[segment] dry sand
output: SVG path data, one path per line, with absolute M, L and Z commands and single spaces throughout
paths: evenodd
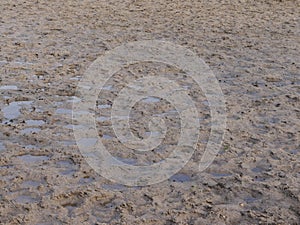
M 299 19 L 299 1 L 288 0 L 194 1 L 121 1 L 117 0 L 17 1 L 1 0 L 0 5 L 0 94 L 0 153 L 0 224 L 198 224 L 300 224 L 300 196 L 299 97 L 300 73 L 299 40 L 300 36 Z M 180 84 L 189 85 L 190 95 L 200 103 L 202 126 L 198 147 L 191 161 L 178 173 L 167 181 L 147 187 L 128 187 L 108 181 L 93 171 L 80 154 L 72 132 L 71 111 L 78 81 L 92 62 L 107 51 L 127 42 L 138 40 L 156 40 L 165 40 L 189 48 L 206 61 L 218 79 L 226 100 L 228 122 L 222 148 L 211 166 L 202 173 L 198 173 L 197 166 L 208 138 L 210 118 L 208 109 L 203 93 L 177 69 L 158 63 L 142 63 L 124 68 L 109 81 L 112 88 L 108 88 L 99 96 L 98 125 L 100 135 L 114 156 L 127 159 L 128 163 L 139 164 L 161 160 L 170 153 L 178 135 L 178 115 L 165 116 L 171 129 L 162 147 L 139 158 L 131 151 L 122 148 L 118 143 L 107 119 L 111 104 L 118 92 L 126 83 L 126 77 L 134 78 L 149 74 L 164 74 L 178 80 Z M 172 106 L 163 101 L 138 104 L 133 112 L 133 125 L 144 123 L 151 114 L 172 111 Z M 134 131 L 137 135 L 144 136 L 147 129 Z

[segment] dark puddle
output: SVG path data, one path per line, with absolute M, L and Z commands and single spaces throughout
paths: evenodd
M 174 175 L 170 178 L 168 179 L 174 182 L 181 182 L 181 183 L 185 182 L 189 182 L 191 181 L 191 177 L 189 175 L 181 173 L 179 173 Z

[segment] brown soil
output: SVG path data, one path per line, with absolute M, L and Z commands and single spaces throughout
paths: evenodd
M 1 109 L 0 116 L 0 224 L 198 224 L 300 224 L 300 129 L 299 92 L 300 79 L 299 40 L 300 34 L 299 19 L 300 1 L 286 0 L 178 1 L 66 0 L 9 1 L 1 0 L 0 5 L 0 105 Z M 205 97 L 198 87 L 190 87 L 191 96 L 201 102 L 202 128 L 198 148 L 190 162 L 178 173 L 165 182 L 145 187 L 128 187 L 114 183 L 98 175 L 84 160 L 76 144 L 72 130 L 71 111 L 78 81 L 92 62 L 107 51 L 127 42 L 139 40 L 157 40 L 169 41 L 190 49 L 206 61 L 218 79 L 226 100 L 228 122 L 222 148 L 211 166 L 200 174 L 196 168 L 207 141 L 209 132 L 209 109 L 205 103 Z M 110 127 L 111 123 L 102 118 L 98 122 L 99 134 L 114 156 L 133 159 L 130 163 L 141 164 L 150 161 L 155 162 L 167 156 L 178 136 L 178 114 L 166 119 L 171 128 L 162 148 L 138 158 L 133 151 L 126 151 L 119 145 Z M 109 81 L 116 89 L 104 91 L 99 97 L 99 105 L 110 105 L 129 75 L 135 77 L 148 74 L 163 73 L 186 85 L 191 83 L 177 69 L 160 64 L 142 63 L 124 68 Z M 166 102 L 162 101 L 149 104 L 140 103 L 132 114 L 135 121 L 145 122 L 152 113 L 163 113 L 174 108 Z M 143 136 L 147 130 L 134 130 L 135 135 Z M 104 107 L 101 112 L 104 116 L 110 110 Z

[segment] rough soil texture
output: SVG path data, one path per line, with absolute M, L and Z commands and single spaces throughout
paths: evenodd
M 300 224 L 300 148 L 299 143 L 300 113 L 299 109 L 300 73 L 299 41 L 300 37 L 299 16 L 300 8 L 299 1 L 288 0 L 194 1 L 157 1 L 147 0 L 136 1 L 120 0 L 15 1 L 1 0 L 0 5 L 0 105 L 1 109 L 0 116 L 0 224 L 198 224 Z M 138 40 L 168 40 L 190 49 L 206 61 L 218 79 L 226 100 L 228 122 L 222 148 L 211 166 L 202 173 L 198 173 L 197 166 L 209 135 L 209 110 L 202 92 L 177 69 L 158 63 L 142 63 L 123 68 L 108 82 L 108 86 L 99 97 L 97 114 L 99 118 L 97 124 L 99 135 L 112 154 L 133 164 L 154 163 L 168 155 L 178 136 L 178 114 L 164 115 L 174 109 L 167 101 L 140 102 L 132 112 L 132 124 L 134 133 L 143 137 L 148 129 L 136 130 L 134 126 L 144 122 L 154 113 L 162 114 L 169 124 L 170 130 L 161 148 L 141 156 L 119 145 L 108 120 L 111 105 L 119 90 L 126 85 L 126 81 L 143 75 L 164 74 L 189 87 L 190 95 L 200 103 L 202 127 L 198 147 L 192 159 L 180 172 L 164 182 L 146 187 L 128 187 L 114 183 L 100 176 L 89 166 L 81 155 L 73 136 L 71 115 L 72 101 L 76 100 L 76 86 L 86 70 L 93 61 L 107 51 L 127 42 Z

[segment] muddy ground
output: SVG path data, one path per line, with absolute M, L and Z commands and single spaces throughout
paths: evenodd
M 1 0 L 0 5 L 0 105 L 1 109 L 0 116 L 0 224 L 189 224 L 300 224 L 300 204 L 299 87 L 300 83 L 299 44 L 300 29 L 299 24 L 300 1 L 287 0 L 195 1 L 122 1 L 118 0 L 16 1 Z M 189 87 L 190 95 L 199 102 L 201 129 L 197 150 L 188 164 L 178 173 L 165 182 L 145 187 L 129 187 L 109 181 L 96 173 L 87 163 L 81 155 L 72 132 L 72 104 L 77 98 L 76 86 L 91 63 L 105 52 L 129 41 L 157 39 L 168 41 L 188 48 L 198 54 L 210 67 L 219 81 L 225 97 L 228 121 L 222 148 L 211 166 L 202 173 L 198 173 L 197 166 L 208 139 L 210 124 L 209 108 L 202 92 L 178 69 L 158 63 L 141 63 L 123 68 L 109 81 L 106 89 L 100 94 L 96 112 L 99 135 L 113 156 L 132 164 L 155 163 L 170 154 L 178 136 L 178 116 L 170 104 L 162 100 L 152 99 L 139 103 L 133 111 L 133 125 L 144 122 L 154 113 L 162 115 L 169 123 L 170 130 L 161 147 L 145 155 L 140 156 L 120 145 L 113 132 L 108 116 L 114 99 L 122 87 L 126 85 L 126 80 L 149 74 L 163 74 Z M 142 137 L 148 133 L 146 128 L 139 130 L 133 129 L 135 134 Z

